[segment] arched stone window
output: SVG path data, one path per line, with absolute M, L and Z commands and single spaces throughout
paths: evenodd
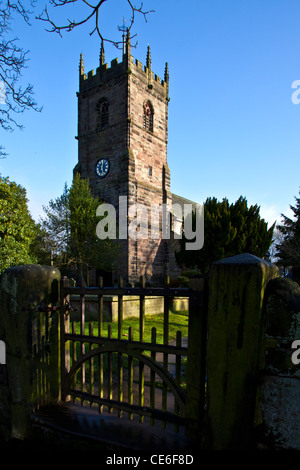
M 143 125 L 143 127 L 148 130 L 152 132 L 153 132 L 153 117 L 154 113 L 152 105 L 150 101 L 146 101 L 144 104 Z
M 98 102 L 96 108 L 97 114 L 98 114 L 97 118 L 98 126 L 100 129 L 104 128 L 108 125 L 109 113 L 109 107 L 108 102 L 106 98 L 101 98 Z

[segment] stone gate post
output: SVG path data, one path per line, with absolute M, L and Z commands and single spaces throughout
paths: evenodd
M 59 398 L 59 370 L 58 313 L 45 312 L 46 307 L 58 301 L 60 272 L 53 267 L 36 265 L 25 265 L 9 268 L 3 273 L 0 279 L 0 340 L 5 343 L 6 351 L 5 380 L 2 373 L 2 380 L 0 384 L 0 435 L 4 438 L 11 438 L 24 439 L 30 435 L 30 413 L 41 403 L 48 403 Z
M 249 254 L 241 254 L 214 263 L 211 269 L 209 282 L 207 365 L 207 447 L 215 450 L 238 449 L 246 449 L 251 447 L 255 408 L 257 379 L 261 355 L 261 347 L 264 324 L 263 311 L 263 299 L 267 282 L 278 275 L 278 269 L 268 262 Z

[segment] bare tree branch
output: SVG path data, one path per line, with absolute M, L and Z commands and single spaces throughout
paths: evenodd
M 20 114 L 29 109 L 33 109 L 36 111 L 41 111 L 34 98 L 33 87 L 29 84 L 24 87 L 19 85 L 23 70 L 27 68 L 28 54 L 23 48 L 18 46 L 18 38 L 11 38 L 11 23 L 17 14 L 29 25 L 33 13 L 33 9 L 36 4 L 36 0 L 1 0 L 0 7 L 0 128 L 7 131 L 12 131 L 16 128 L 23 128 L 22 124 L 16 119 L 16 115 Z M 77 5 L 84 5 L 87 9 L 87 14 L 78 20 L 73 20 L 67 19 L 65 24 L 60 26 L 56 25 L 55 21 L 49 16 L 47 5 L 41 14 L 36 17 L 36 18 L 50 24 L 49 32 L 55 32 L 62 36 L 62 32 L 68 32 L 87 23 L 94 23 L 90 35 L 97 33 L 102 42 L 109 42 L 119 48 L 123 45 L 123 41 L 115 41 L 109 38 L 104 37 L 101 28 L 100 21 L 103 17 L 101 7 L 108 2 L 113 0 L 93 0 L 97 3 L 92 3 L 91 0 L 49 0 L 48 4 L 55 8 L 77 3 Z M 144 10 L 142 2 L 139 7 L 134 6 L 131 0 L 124 0 L 124 4 L 130 7 L 131 17 L 126 29 L 129 33 L 130 40 L 137 35 L 135 34 L 130 36 L 130 31 L 135 21 L 136 14 L 142 15 L 147 23 L 147 15 L 154 10 Z M 2 146 L 0 144 L 0 158 L 5 156 L 6 154 Z M 124 32 L 124 28 L 118 27 L 118 30 Z
M 65 6 L 69 4 L 74 4 L 75 2 L 80 1 L 89 8 L 89 12 L 84 17 L 78 20 L 73 20 L 67 19 L 65 24 L 60 26 L 50 17 L 47 6 L 37 18 L 49 24 L 51 28 L 46 31 L 58 33 L 61 37 L 63 31 L 69 32 L 76 28 L 92 21 L 94 22 L 94 26 L 90 33 L 91 36 L 96 32 L 101 40 L 103 42 L 107 42 L 111 43 L 118 48 L 122 47 L 123 41 L 115 41 L 109 38 L 104 37 L 101 31 L 100 21 L 101 17 L 100 12 L 101 7 L 109 0 L 101 0 L 93 4 L 92 4 L 86 0 L 50 0 L 50 4 L 54 7 L 58 7 Z M 134 6 L 131 0 L 125 0 L 131 10 L 131 17 L 128 25 L 126 29 L 130 31 L 135 21 L 136 12 L 137 13 L 141 14 L 147 23 L 147 15 L 154 10 L 144 10 L 142 2 L 138 8 Z M 120 27 L 118 27 L 119 32 L 124 30 Z M 135 34 L 129 37 L 131 39 L 137 35 Z
M 28 52 L 18 45 L 18 38 L 13 38 L 8 37 L 11 32 L 10 24 L 15 14 L 20 15 L 28 25 L 32 12 L 24 6 L 21 0 L 14 2 L 8 0 L 1 2 L 0 13 L 0 86 L 1 90 L 0 103 L 0 127 L 6 131 L 12 131 L 16 128 L 24 127 L 16 120 L 15 116 L 29 109 L 33 109 L 36 111 L 40 111 L 34 98 L 33 93 L 33 88 L 31 83 L 24 87 L 20 86 L 19 83 L 24 69 L 27 68 L 28 56 Z M 0 158 L 7 155 L 1 145 L 0 147 Z M 34 6 L 34 1 L 32 0 L 29 5 Z

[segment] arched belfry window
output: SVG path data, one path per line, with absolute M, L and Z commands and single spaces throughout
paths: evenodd
M 98 102 L 96 108 L 96 112 L 97 110 L 98 117 L 97 122 L 98 120 L 98 126 L 100 129 L 104 128 L 108 125 L 109 111 L 109 107 L 108 102 L 106 98 L 101 98 Z
M 143 127 L 148 130 L 152 132 L 153 132 L 153 117 L 154 113 L 152 105 L 149 100 L 144 103 L 143 126 Z

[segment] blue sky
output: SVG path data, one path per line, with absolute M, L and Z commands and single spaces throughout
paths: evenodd
M 146 24 L 142 16 L 137 16 L 133 32 L 137 33 L 138 44 L 131 54 L 145 65 L 147 46 L 151 46 L 152 66 L 153 72 L 163 78 L 166 60 L 169 65 L 170 79 L 168 162 L 171 172 L 171 191 L 202 204 L 207 197 L 227 198 L 234 203 L 242 194 L 250 203 L 261 206 L 261 215 L 270 223 L 280 220 L 280 212 L 290 216 L 289 206 L 299 194 L 300 180 L 300 105 L 292 103 L 292 83 L 300 78 L 300 1 L 294 0 L 144 0 L 144 9 L 153 9 Z M 29 111 L 19 116 L 25 130 L 8 133 L 0 129 L 0 144 L 6 147 L 9 157 L 0 161 L 0 173 L 27 188 L 29 209 L 36 220 L 43 214 L 42 206 L 62 194 L 65 181 L 71 185 L 73 168 L 77 161 L 77 100 L 79 55 L 83 53 L 86 72 L 98 66 L 100 43 L 96 35 L 90 36 L 93 25 L 87 25 L 71 33 L 65 33 L 61 39 L 57 34 L 45 32 L 45 23 L 33 20 L 30 27 L 18 19 L 13 25 L 13 33 L 18 36 L 23 47 L 30 51 L 28 66 L 22 78 L 24 84 L 29 82 L 33 85 L 37 102 L 44 110 L 40 113 Z M 105 35 L 117 40 L 121 39 L 116 25 L 122 25 L 122 17 L 129 19 L 129 11 L 125 0 L 108 0 L 103 9 L 103 30 Z M 61 24 L 68 17 L 76 17 L 74 6 L 56 9 L 56 17 Z M 117 56 L 121 61 L 121 52 L 110 45 L 106 45 L 105 58 L 108 63 Z M 41 10 L 44 3 L 37 0 L 36 12 Z

